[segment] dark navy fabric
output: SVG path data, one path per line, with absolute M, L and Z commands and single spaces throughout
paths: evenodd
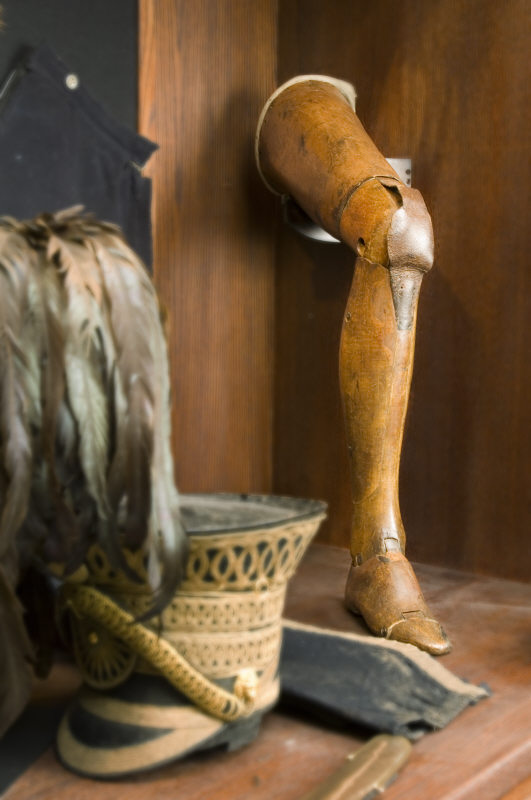
M 83 85 L 83 76 L 73 73 L 45 44 L 34 51 L 24 65 L 8 77 L 0 96 L 0 215 L 9 215 L 22 219 L 80 204 L 99 219 L 116 223 L 122 228 L 126 239 L 147 265 L 151 265 L 151 227 L 150 223 L 151 181 L 141 175 L 141 169 L 157 146 L 112 118 L 89 93 Z
M 415 740 L 429 731 L 442 729 L 463 710 L 481 699 L 473 685 L 468 693 L 463 683 L 460 691 L 450 688 L 425 667 L 431 658 L 421 653 L 421 660 L 414 658 L 416 648 L 382 640 L 377 644 L 373 644 L 370 637 L 351 637 L 338 631 L 307 629 L 284 619 L 282 652 L 280 661 L 281 701 L 284 706 L 332 723 L 339 723 L 402 736 Z M 490 692 L 485 687 L 485 697 Z

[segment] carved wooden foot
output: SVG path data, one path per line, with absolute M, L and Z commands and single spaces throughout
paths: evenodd
M 441 625 L 432 617 L 423 597 L 419 584 L 410 563 L 402 553 L 390 553 L 376 556 L 359 566 L 352 565 L 348 576 L 345 593 L 345 602 L 350 611 L 362 615 L 368 627 L 376 635 L 412 644 L 434 655 L 441 655 L 451 651 L 451 645 Z

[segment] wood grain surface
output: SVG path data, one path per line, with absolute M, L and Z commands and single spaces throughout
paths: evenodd
M 411 758 L 394 784 L 384 793 L 385 800 L 504 800 L 528 800 L 531 769 L 531 697 L 528 690 L 531 680 L 531 587 L 525 584 L 464 574 L 441 568 L 415 565 L 428 602 L 454 640 L 454 651 L 440 661 L 459 676 L 477 684 L 488 683 L 493 696 L 466 710 L 442 731 L 426 735 L 414 744 Z M 369 736 L 366 730 L 328 728 L 310 718 L 296 717 L 277 711 L 266 716 L 258 740 L 232 755 L 220 752 L 200 755 L 131 780 L 104 782 L 81 779 L 63 769 L 49 750 L 3 795 L 3 800 L 123 800 L 272 800 L 297 800 L 341 765 L 348 754 L 355 751 Z M 344 609 L 337 589 L 344 584 L 349 562 L 349 551 L 329 546 L 315 545 L 310 550 L 289 588 L 286 616 L 306 622 L 365 634 L 363 623 Z M 64 672 L 54 691 L 64 695 Z
M 503 796 L 500 800 L 528 800 L 531 796 L 531 776 L 520 783 Z
M 139 115 L 141 132 L 161 145 L 148 168 L 153 181 L 154 262 L 156 282 L 168 312 L 173 400 L 173 441 L 178 482 L 182 491 L 268 491 L 271 487 L 273 391 L 273 350 L 274 224 L 273 199 L 263 190 L 253 162 L 253 137 L 261 106 L 274 87 L 276 56 L 276 0 L 250 4 L 244 0 L 156 0 L 141 0 L 139 8 Z
M 280 223 L 275 246 L 278 204 L 260 184 L 251 158 L 254 129 L 260 107 L 276 84 L 300 72 L 322 72 L 352 81 L 358 90 L 358 116 L 385 155 L 413 158 L 413 184 L 422 191 L 435 224 L 436 265 L 423 284 L 419 308 L 416 360 L 401 469 L 401 502 L 410 558 L 525 580 L 531 575 L 530 514 L 531 430 L 528 411 L 531 376 L 528 339 L 531 297 L 527 253 L 529 80 L 526 0 L 505 0 L 502 14 L 498 0 L 411 0 L 365 3 L 331 0 L 325 9 L 318 0 L 281 0 L 277 2 L 140 0 L 140 121 L 142 131 L 161 144 L 149 167 L 153 178 L 156 280 L 168 310 L 174 407 L 173 422 L 178 481 L 183 490 L 261 490 L 327 499 L 331 518 L 320 534 L 323 541 L 343 545 L 348 541 L 350 514 L 349 472 L 338 380 L 339 335 L 355 261 L 346 247 L 306 241 Z
M 441 0 L 437 2 L 377 0 L 369 3 L 332 0 L 325 6 L 318 0 L 281 0 L 279 7 L 278 83 L 300 73 L 323 73 L 351 81 L 358 91 L 357 114 L 382 152 L 389 157 L 412 157 L 414 186 L 422 192 L 433 218 L 436 248 L 435 266 L 423 283 L 419 306 L 415 367 L 402 462 L 400 497 L 411 559 L 526 580 L 531 576 L 530 516 L 531 428 L 528 409 L 531 386 L 531 360 L 528 355 L 531 294 L 529 283 L 527 227 L 529 202 L 529 38 L 529 4 L 522 0 Z M 319 497 L 330 502 L 330 519 L 320 540 L 343 545 L 348 541 L 350 510 L 347 459 L 337 375 L 339 333 L 355 259 L 345 247 L 306 240 L 282 226 L 277 246 L 274 483 L 275 491 Z
M 458 676 L 476 684 L 485 684 L 492 690 L 492 697 L 467 710 L 443 730 L 424 737 L 414 745 L 411 760 L 397 780 L 384 794 L 386 800 L 499 800 L 504 793 L 525 782 L 531 774 L 531 693 L 531 588 L 528 584 L 479 576 L 433 566 L 414 564 L 415 570 L 430 607 L 447 632 L 453 644 L 453 651 L 437 660 Z M 349 563 L 348 553 L 337 547 L 313 545 L 290 587 L 286 615 L 304 622 L 359 632 L 364 632 L 364 625 L 344 609 L 338 589 L 342 585 Z

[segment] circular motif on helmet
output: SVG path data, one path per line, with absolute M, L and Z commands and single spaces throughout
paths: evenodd
M 78 618 L 71 614 L 70 626 L 72 638 L 72 644 L 77 664 L 86 683 L 95 689 L 110 689 L 120 684 L 128 678 L 136 665 L 137 657 L 123 642 L 115 637 L 101 625 L 89 619 Z

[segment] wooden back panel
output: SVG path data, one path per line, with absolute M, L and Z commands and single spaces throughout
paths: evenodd
M 531 380 L 527 327 L 530 311 L 526 226 L 529 178 L 527 144 L 529 83 L 525 0 L 460 0 L 375 0 L 371 4 L 346 0 L 281 0 L 277 2 L 140 0 L 140 118 L 142 131 L 159 142 L 162 151 L 153 158 L 156 277 L 172 319 L 171 350 L 174 397 L 174 441 L 180 486 L 189 491 L 261 489 L 327 499 L 331 517 L 320 539 L 344 546 L 349 542 L 350 490 L 338 377 L 339 335 L 355 259 L 345 247 L 306 241 L 279 223 L 275 256 L 274 228 L 279 206 L 258 181 L 252 160 L 252 142 L 259 109 L 274 87 L 295 74 L 318 72 L 350 80 L 357 88 L 359 117 L 384 154 L 413 158 L 413 184 L 423 193 L 434 221 L 436 264 L 422 286 L 419 309 L 416 362 L 401 470 L 401 501 L 410 558 L 526 580 L 531 572 L 529 538 L 530 430 L 528 410 Z
M 153 157 L 149 172 L 153 179 L 154 277 L 168 311 L 173 395 L 173 440 L 178 484 L 183 491 L 268 491 L 271 487 L 272 434 L 274 202 L 263 189 L 253 161 L 253 136 L 262 103 L 274 87 L 276 32 L 276 3 L 262 2 L 251 7 L 245 1 L 215 3 L 210 0 L 149 0 L 140 3 L 140 131 L 159 143 L 160 151 Z
M 531 451 L 529 409 L 531 382 L 528 335 L 531 308 L 526 228 L 529 203 L 529 104 L 526 98 L 529 76 L 525 0 L 508 0 L 501 9 L 496 0 L 376 1 L 371 4 L 333 0 L 325 7 L 317 0 L 282 0 L 279 18 L 279 83 L 298 73 L 322 72 L 354 82 L 358 94 L 357 113 L 381 151 L 389 157 L 410 156 L 413 160 L 413 184 L 422 192 L 433 218 L 436 248 L 435 266 L 422 285 L 419 307 L 416 360 L 401 471 L 401 501 L 410 558 L 527 580 L 531 573 L 531 551 L 529 543 Z M 306 241 L 282 229 L 277 254 L 277 361 L 274 489 L 325 497 L 331 504 L 330 520 L 321 537 L 342 546 L 347 540 L 349 508 L 348 473 L 335 364 L 341 321 L 354 260 L 347 249 Z

